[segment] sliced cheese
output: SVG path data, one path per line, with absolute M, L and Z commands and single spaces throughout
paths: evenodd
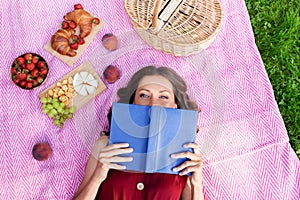
M 83 72 L 80 72 L 80 76 L 81 76 L 83 81 L 85 81 L 87 77 L 89 74 L 89 73 L 85 71 L 81 71 Z
M 78 94 L 79 92 L 83 86 L 82 84 L 77 84 L 79 85 L 74 85 L 74 89 Z
M 93 94 L 98 86 L 98 80 L 95 79 L 92 74 L 89 73 L 85 71 L 81 71 L 83 72 L 77 72 L 79 73 L 75 74 L 73 82 L 74 88 L 74 89 L 79 95 L 86 96 L 90 94 Z
M 74 80 L 73 83 L 74 86 L 77 85 L 83 84 L 85 82 L 82 80 Z
M 88 75 L 85 80 L 85 84 L 86 83 L 90 81 L 95 80 L 92 74 L 88 74 Z
M 83 83 L 83 80 L 79 73 L 76 73 L 73 79 L 73 86 L 79 85 Z
M 87 96 L 88 94 L 88 93 L 86 89 L 86 85 L 84 84 L 82 84 L 82 86 L 78 92 L 79 94 L 83 96 Z
M 90 85 L 87 85 L 86 83 L 85 87 L 87 91 L 89 94 L 93 94 L 94 93 L 96 88 Z
M 87 84 L 92 86 L 96 88 L 98 87 L 98 81 L 95 79 L 92 80 L 85 83 L 87 83 Z

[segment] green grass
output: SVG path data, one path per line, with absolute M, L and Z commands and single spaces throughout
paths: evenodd
M 292 147 L 300 159 L 300 68 L 299 70 L 300 62 L 300 13 L 300 0 L 245 0 L 250 17 L 257 45 L 261 55 L 270 80 L 273 87 L 275 97 L 289 135 L 290 141 Z

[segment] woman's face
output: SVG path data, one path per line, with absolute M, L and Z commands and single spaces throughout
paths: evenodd
M 177 108 L 177 104 L 175 102 L 175 96 L 174 94 L 172 85 L 170 81 L 164 77 L 159 75 L 149 75 L 151 76 L 146 76 L 141 79 L 138 85 L 135 95 L 133 103 L 136 104 L 148 106 L 158 106 L 170 108 Z

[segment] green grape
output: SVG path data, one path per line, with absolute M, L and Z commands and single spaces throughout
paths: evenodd
M 65 104 L 62 102 L 60 102 L 60 107 L 65 108 Z
M 60 125 L 60 120 L 58 119 L 56 119 L 52 122 L 56 125 Z
M 53 105 L 51 104 L 47 104 L 47 106 L 46 106 L 49 110 L 53 109 Z
M 57 109 L 60 105 L 58 101 L 54 101 L 52 105 L 53 105 L 53 107 Z
M 63 113 L 64 115 L 68 115 L 69 113 L 69 109 L 67 108 L 65 108 Z
M 50 110 L 50 113 L 54 115 L 52 116 L 54 116 L 58 114 L 57 110 L 53 108 L 53 109 Z
M 61 107 L 58 107 L 57 110 L 58 113 L 63 113 L 64 111 L 65 110 Z
M 52 103 L 52 100 L 54 100 L 50 97 L 48 97 L 47 100 L 48 103 Z
M 49 109 L 46 107 L 44 108 L 42 109 L 44 110 L 42 110 L 44 114 L 48 114 L 49 113 Z
M 54 103 L 55 102 L 59 102 L 58 98 L 53 98 L 52 102 Z
M 56 126 L 61 128 L 66 121 L 68 119 L 72 118 L 75 111 L 75 107 L 73 107 L 73 106 L 69 108 L 65 106 L 65 104 L 58 99 L 57 98 L 47 97 L 48 98 L 43 97 L 39 99 L 42 103 L 42 109 L 43 113 L 48 115 L 48 117 L 53 119 L 53 122 Z
M 44 104 L 45 103 L 47 103 L 47 98 L 43 97 L 41 99 L 40 97 L 40 101 Z
M 75 111 L 75 107 L 73 106 L 69 108 L 69 113 L 72 113 L 72 115 Z
M 66 119 L 64 116 L 60 118 L 60 122 L 63 123 L 67 120 Z
M 50 111 L 50 113 L 48 113 L 48 115 L 50 118 L 54 118 L 54 113 L 53 115 Z

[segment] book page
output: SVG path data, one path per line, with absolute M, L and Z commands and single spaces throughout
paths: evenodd
M 134 152 L 123 156 L 133 156 L 133 161 L 128 163 L 118 163 L 122 165 L 125 165 L 127 170 L 140 171 L 150 173 L 158 172 L 163 173 L 178 174 L 178 172 L 173 172 L 172 169 L 188 159 L 174 159 L 170 157 L 171 154 L 191 150 L 182 147 L 186 143 L 195 141 L 197 122 L 198 112 L 196 111 L 170 108 L 164 108 L 156 106 L 144 106 L 131 104 L 113 103 L 111 124 L 110 143 L 116 143 L 127 142 L 134 150 Z
M 149 107 L 144 107 L 136 106 L 132 104 L 113 103 L 112 110 L 112 115 L 110 129 L 110 143 L 122 143 L 124 142 L 129 143 L 129 147 L 131 147 L 134 149 L 133 153 L 128 154 L 124 154 L 121 156 L 133 156 L 133 161 L 131 162 L 118 164 L 125 165 L 128 170 L 140 171 L 144 172 L 146 167 L 146 159 L 148 139 L 149 125 Z
M 194 142 L 196 134 L 197 120 L 198 113 L 197 111 L 178 109 L 169 108 L 165 108 L 153 106 L 151 110 L 149 131 L 148 148 L 147 161 L 146 165 L 147 169 L 146 172 L 153 172 L 170 173 L 174 174 L 179 172 L 173 172 L 172 169 L 188 159 L 174 159 L 170 157 L 171 154 L 186 151 L 192 151 L 191 149 L 187 149 L 183 148 L 183 144 L 190 142 Z

